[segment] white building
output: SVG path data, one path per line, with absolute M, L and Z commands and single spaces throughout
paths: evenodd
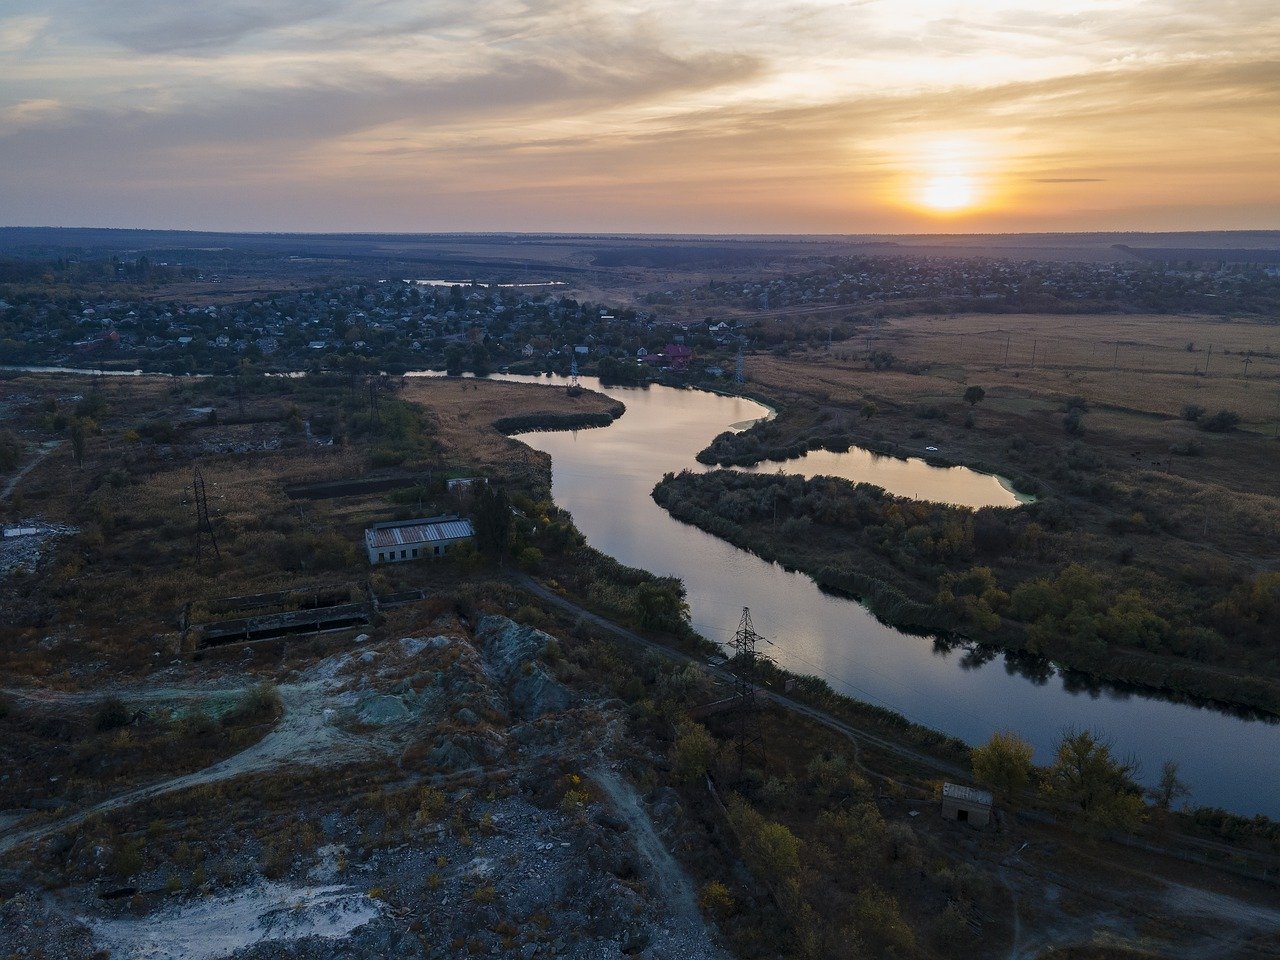
M 993 798 L 991 793 L 976 788 L 944 781 L 941 799 L 941 811 L 944 818 L 984 828 L 990 821 L 993 803 Z
M 473 539 L 474 531 L 470 520 L 454 516 L 439 516 L 430 518 L 391 522 L 376 524 L 365 531 L 366 550 L 371 564 L 407 561 L 442 556 L 454 545 Z

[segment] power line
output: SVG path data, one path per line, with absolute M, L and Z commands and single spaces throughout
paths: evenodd
M 194 556 L 198 565 L 202 559 L 205 539 L 206 537 L 215 557 L 220 559 L 220 552 L 210 520 L 208 510 L 205 480 L 198 464 L 193 464 L 193 481 L 194 503 L 196 514 L 196 530 L 194 548 Z

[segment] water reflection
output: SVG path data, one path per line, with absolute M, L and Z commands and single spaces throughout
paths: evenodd
M 1164 759 L 1176 758 L 1198 804 L 1222 806 L 1240 813 L 1280 816 L 1280 799 L 1272 786 L 1280 780 L 1280 726 L 1234 713 L 1139 693 L 1123 685 L 1101 684 L 1036 657 L 906 634 L 882 623 L 852 599 L 820 590 L 808 577 L 764 560 L 671 517 L 651 499 L 651 489 L 665 472 L 697 467 L 694 455 L 720 432 L 764 415 L 764 408 L 742 398 L 666 388 L 604 388 L 587 378 L 583 384 L 626 402 L 627 413 L 607 429 L 522 435 L 522 441 L 553 456 L 553 494 L 593 545 L 629 565 L 681 578 L 686 584 L 694 625 L 706 636 L 723 643 L 731 637 L 743 604 L 750 604 L 757 629 L 775 641 L 773 651 L 784 668 L 825 679 L 836 691 L 896 710 L 913 720 L 976 744 L 998 729 L 1015 729 L 1034 745 L 1038 762 L 1049 762 L 1064 728 L 1091 728 L 1112 737 L 1119 752 L 1139 757 L 1148 776 L 1156 776 Z M 562 378 L 512 377 L 506 379 L 562 385 Z
M 962 466 L 935 467 L 918 458 L 901 458 L 877 454 L 859 447 L 853 447 L 845 452 L 811 450 L 796 458 L 780 462 L 766 462 L 752 466 L 735 468 L 745 472 L 798 474 L 808 478 L 821 475 L 874 484 L 895 495 L 974 508 L 989 506 L 1013 507 L 1029 499 L 1017 495 L 1006 481 L 994 475 L 980 473 Z

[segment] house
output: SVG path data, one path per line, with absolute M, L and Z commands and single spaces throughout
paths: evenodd
M 993 801 L 992 793 L 978 789 L 949 782 L 943 782 L 941 808 L 943 818 L 982 827 L 986 826 L 990 823 Z
M 365 531 L 365 541 L 369 562 L 373 564 L 405 561 L 442 556 L 454 545 L 474 539 L 474 531 L 470 520 L 452 514 L 428 518 L 376 524 Z
M 686 368 L 693 359 L 693 349 L 686 345 L 674 343 L 667 345 L 663 352 L 665 363 L 675 369 L 681 370 Z
M 535 353 L 535 346 L 531 343 L 526 343 L 522 349 L 522 355 L 527 358 L 533 357 Z

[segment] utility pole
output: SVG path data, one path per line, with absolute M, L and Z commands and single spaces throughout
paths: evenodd
M 1244 372 L 1243 376 L 1247 379 L 1249 366 L 1252 362 L 1252 357 L 1246 357 L 1242 362 L 1244 366 Z
M 769 662 L 769 658 L 758 651 L 757 646 L 761 641 L 767 644 L 772 643 L 754 630 L 749 607 L 744 606 L 739 626 L 731 643 L 734 653 L 731 663 L 734 680 L 735 751 L 739 777 L 742 775 L 748 753 L 762 741 L 759 723 L 759 705 L 757 691 L 758 667 L 763 662 Z
M 741 386 L 745 383 L 745 355 L 744 348 L 745 338 L 740 338 L 736 357 L 735 372 L 735 383 Z
M 1038 347 L 1038 340 L 1033 340 L 1033 349 L 1031 357 L 1031 362 L 1030 364 L 1031 368 L 1034 368 L 1035 364 L 1037 345 Z
M 1005 348 L 1003 365 L 1008 366 L 1009 355 L 1011 346 L 1011 334 L 1006 336 L 1006 348 Z
M 1113 359 L 1113 372 L 1118 368 L 1118 357 L 1120 346 L 1120 342 L 1116 340 L 1115 347 L 1115 351 Z
M 1209 374 L 1210 363 L 1212 357 L 1213 345 L 1209 344 L 1206 358 L 1205 375 L 1208 376 Z
M 193 464 L 193 483 L 194 503 L 196 514 L 196 529 L 194 553 L 197 564 L 201 563 L 203 551 L 203 542 L 206 536 L 215 557 L 220 558 L 220 551 L 211 524 L 208 511 L 205 481 L 201 470 L 198 464 Z

